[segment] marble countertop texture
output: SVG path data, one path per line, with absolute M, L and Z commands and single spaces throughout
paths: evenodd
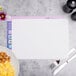
M 76 22 L 71 20 L 70 17 L 71 14 L 65 14 L 62 10 L 62 4 L 63 6 L 66 2 L 66 0 L 0 0 L 0 5 L 3 6 L 4 10 L 6 11 L 8 15 L 13 16 L 52 16 L 57 17 L 55 16 L 65 17 L 69 22 L 69 40 L 70 42 L 69 41 L 70 48 L 71 48 L 75 47 L 76 49 Z M 43 76 L 41 75 L 46 76 L 52 76 L 51 73 L 51 71 L 49 67 L 48 69 L 49 65 L 53 62 L 53 60 L 47 61 L 49 60 L 32 60 L 34 61 L 28 60 L 20 60 L 20 64 L 21 66 L 24 62 L 25 64 L 25 68 L 24 66 L 25 71 L 24 75 L 21 74 L 23 73 L 20 73 L 20 76 Z M 76 71 L 75 73 L 76 67 L 76 59 L 75 59 L 71 62 L 56 75 L 59 76 L 76 76 Z M 6 33 L 7 29 L 6 29 L 7 27 L 5 22 L 0 22 L 0 45 L 5 46 L 6 46 Z M 32 70 L 30 69 L 33 68 Z

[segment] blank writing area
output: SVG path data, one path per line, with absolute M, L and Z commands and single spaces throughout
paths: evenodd
M 20 59 L 56 59 L 66 57 L 64 56 L 68 53 L 69 49 L 69 40 L 68 36 L 69 38 L 68 29 L 68 21 L 65 19 L 13 19 L 12 22 L 12 45 L 13 49 L 12 47 L 14 54 L 15 52 L 16 57 L 18 57 Z

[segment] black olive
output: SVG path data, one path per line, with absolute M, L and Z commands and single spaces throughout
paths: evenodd
M 76 12 L 75 12 L 71 14 L 71 19 L 75 21 L 76 21 Z
M 65 4 L 62 8 L 65 13 L 70 13 L 74 10 L 70 8 Z
M 68 0 L 67 2 L 67 6 L 72 9 L 75 9 L 76 7 L 76 0 Z

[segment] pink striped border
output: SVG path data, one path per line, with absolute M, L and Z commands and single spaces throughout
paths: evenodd
M 62 16 L 54 16 L 56 17 L 52 16 L 12 16 L 11 19 L 64 19 L 66 17 Z

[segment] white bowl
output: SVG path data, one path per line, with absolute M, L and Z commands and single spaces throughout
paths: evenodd
M 19 72 L 19 63 L 17 59 L 13 53 L 11 49 L 10 51 L 8 48 L 0 46 L 0 52 L 3 51 L 1 52 L 6 52 L 8 56 L 9 55 L 11 58 L 11 64 L 14 66 L 15 72 L 16 73 L 15 76 L 18 76 Z

